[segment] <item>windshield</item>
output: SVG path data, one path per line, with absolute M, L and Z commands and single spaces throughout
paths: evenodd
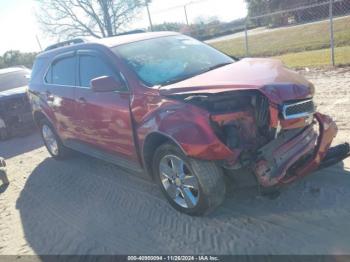
M 10 68 L 6 69 L 1 69 L 0 72 L 0 92 L 20 87 L 25 86 L 28 84 L 30 74 L 30 70 L 26 69 Z
M 150 39 L 118 46 L 112 49 L 119 54 L 127 63 L 144 83 L 149 86 L 165 85 L 180 81 L 234 62 L 233 59 L 215 49 L 201 42 L 189 37 L 181 35 L 172 36 Z

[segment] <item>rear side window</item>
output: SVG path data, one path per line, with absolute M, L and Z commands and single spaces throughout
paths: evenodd
M 115 77 L 116 75 L 114 71 L 100 58 L 95 56 L 87 55 L 81 55 L 80 58 L 80 70 L 79 74 L 80 78 L 80 86 L 83 87 L 89 88 L 90 86 L 90 81 L 95 78 L 97 78 L 103 76 L 111 76 Z
M 39 76 L 39 72 L 40 72 L 46 68 L 44 68 L 46 60 L 47 59 L 41 58 L 37 58 L 34 63 L 32 70 L 31 77 L 31 79 L 33 79 Z
M 46 82 L 53 84 L 71 86 L 75 86 L 75 72 L 76 60 L 74 56 L 72 57 L 68 57 L 60 59 L 54 62 L 49 69 L 45 78 Z

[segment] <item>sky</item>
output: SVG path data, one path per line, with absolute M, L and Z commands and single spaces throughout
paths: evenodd
M 40 49 L 36 36 L 39 40 L 43 49 L 54 42 L 41 30 L 36 18 L 35 14 L 38 7 L 38 2 L 34 0 L 0 0 L 0 55 L 9 50 L 19 50 L 22 52 L 38 52 Z M 153 24 L 165 22 L 186 22 L 183 5 L 186 5 L 189 22 L 194 22 L 199 16 L 204 18 L 215 16 L 224 21 L 229 21 L 246 16 L 246 6 L 243 0 L 158 0 L 154 0 L 150 5 L 150 10 Z M 127 30 L 138 28 L 147 28 L 149 24 L 146 10 L 143 10 L 133 22 L 123 27 Z

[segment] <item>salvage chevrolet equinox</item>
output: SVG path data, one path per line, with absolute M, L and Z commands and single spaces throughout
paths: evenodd
M 80 39 L 60 43 L 50 47 L 37 56 L 32 72 L 29 93 L 35 121 L 40 128 L 44 142 L 50 154 L 57 159 L 65 158 L 71 149 L 111 162 L 134 171 L 148 173 L 159 185 L 166 198 L 174 208 L 190 215 L 205 215 L 217 208 L 224 201 L 225 189 L 224 174 L 235 174 L 248 170 L 255 178 L 261 188 L 273 188 L 288 184 L 318 169 L 337 163 L 349 156 L 349 144 L 344 144 L 329 148 L 338 131 L 336 125 L 330 117 L 317 112 L 313 101 L 314 86 L 303 77 L 284 67 L 281 62 L 269 59 L 234 59 L 203 43 L 187 36 L 170 32 L 156 32 L 124 35 L 87 42 Z

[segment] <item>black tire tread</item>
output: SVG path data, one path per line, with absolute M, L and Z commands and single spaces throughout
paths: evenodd
M 5 170 L 1 170 L 0 168 L 0 182 L 1 180 L 3 185 L 8 185 L 10 183 L 8 178 L 7 175 L 6 171 Z
M 221 205 L 225 198 L 226 192 L 226 187 L 223 176 L 223 171 L 214 163 L 210 161 L 205 161 L 194 159 L 190 159 L 191 165 L 195 172 L 201 174 L 198 178 L 208 201 L 208 208 L 204 214 L 205 215 L 209 214 L 214 211 L 217 207 Z

